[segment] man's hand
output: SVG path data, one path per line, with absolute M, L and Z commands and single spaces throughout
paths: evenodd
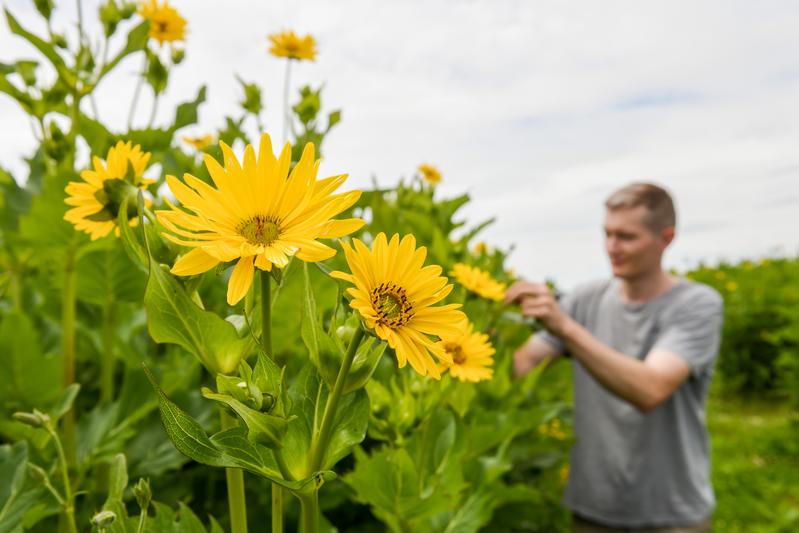
M 545 284 L 522 281 L 518 281 L 508 288 L 504 301 L 506 305 L 519 304 L 522 314 L 537 319 L 552 333 L 558 336 L 563 336 L 570 319 L 566 314 L 562 312 L 550 289 Z

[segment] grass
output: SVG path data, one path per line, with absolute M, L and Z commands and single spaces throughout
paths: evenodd
M 708 424 L 712 441 L 713 482 L 717 499 L 717 509 L 714 515 L 714 530 L 724 532 L 766 532 L 770 533 L 799 531 L 799 412 L 789 405 L 772 402 L 730 399 L 714 394 L 708 403 Z

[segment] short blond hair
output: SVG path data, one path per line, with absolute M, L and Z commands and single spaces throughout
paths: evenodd
M 628 209 L 643 206 L 647 211 L 644 221 L 645 225 L 653 231 L 658 232 L 665 228 L 676 226 L 676 213 L 672 197 L 663 187 L 650 183 L 632 183 L 612 193 L 605 202 L 605 207 L 610 211 L 621 209 Z

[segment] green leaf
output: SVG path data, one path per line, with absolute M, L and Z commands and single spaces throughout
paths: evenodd
M 189 296 L 181 285 L 159 264 L 151 256 L 150 261 L 150 274 L 145 293 L 145 305 L 148 315 L 148 329 L 152 338 L 157 342 L 178 344 L 195 355 L 212 374 L 220 373 L 229 374 L 236 370 L 240 361 L 250 349 L 252 341 L 249 337 L 239 338 L 233 325 L 212 312 L 201 309 Z
M 54 6 L 53 0 L 34 0 L 34 4 L 37 10 L 44 18 L 49 20 L 51 16 Z
M 124 453 L 119 453 L 114 456 L 110 462 L 110 466 L 108 476 L 108 498 L 113 499 L 122 500 L 124 491 L 128 484 L 128 476 L 126 458 Z
M 310 358 L 324 380 L 331 388 L 334 384 L 344 356 L 342 349 L 327 333 L 321 325 L 318 315 L 314 293 L 314 288 L 310 278 L 308 264 L 303 261 L 304 285 L 301 333 L 303 341 L 309 352 Z
M 19 310 L 12 310 L 5 316 L 0 324 L 0 396 L 4 400 L 5 408 L 22 410 L 37 406 L 49 405 L 55 401 L 61 389 L 61 358 L 56 354 L 44 354 L 40 342 L 41 335 L 36 330 L 30 318 Z
M 170 130 L 177 130 L 186 126 L 197 123 L 198 119 L 198 108 L 206 99 L 206 87 L 204 84 L 199 90 L 197 95 L 193 101 L 183 103 L 177 106 L 174 123 Z
M 341 110 L 337 110 L 332 112 L 328 116 L 328 123 L 326 131 L 328 131 L 341 121 Z
M 122 245 L 129 257 L 137 266 L 146 271 L 149 266 L 149 260 L 146 251 L 137 238 L 132 227 L 130 225 L 127 212 L 129 199 L 125 198 L 121 205 L 117 220 L 117 224 L 120 229 L 120 234 Z
M 358 389 L 364 387 L 375 371 L 386 348 L 387 344 L 379 339 L 367 337 L 366 341 L 360 345 L 353 360 L 352 366 L 345 382 L 344 390 L 344 394 L 347 394 Z
M 63 392 L 53 408 L 48 412 L 54 424 L 65 414 L 70 410 L 80 390 L 81 386 L 77 383 L 73 383 L 66 388 Z
M 289 419 L 284 418 L 257 411 L 247 406 L 240 401 L 227 394 L 218 394 L 204 387 L 202 393 L 204 397 L 220 402 L 230 407 L 243 420 L 247 427 L 249 440 L 263 445 L 269 448 L 278 449 L 282 447 L 282 441 L 288 427 Z
M 117 301 L 138 303 L 143 299 L 146 277 L 122 250 L 122 245 L 117 239 L 107 240 L 103 247 L 89 252 L 82 255 L 76 265 L 76 297 L 81 301 L 103 306 L 111 302 Z
M 91 150 L 92 154 L 106 154 L 108 150 L 114 143 L 114 134 L 109 131 L 103 124 L 81 113 L 78 120 L 79 124 L 78 133 L 85 139 Z
M 148 83 L 156 94 L 159 94 L 165 90 L 168 82 L 168 76 L 169 72 L 159 59 L 158 55 L 147 50 L 146 50 L 148 62 L 145 74 L 145 78 Z
M 365 390 L 361 389 L 342 397 L 339 404 L 333 424 L 331 437 L 321 468 L 331 468 L 341 459 L 350 453 L 352 447 L 362 442 L 365 437 L 369 420 L 369 398 Z
M 14 68 L 17 74 L 19 74 L 25 84 L 30 87 L 36 85 L 36 70 L 38 66 L 38 62 L 33 60 L 19 60 L 14 63 Z
M 62 79 L 70 86 L 74 86 L 75 78 L 70 70 L 66 66 L 62 57 L 56 51 L 53 45 L 30 32 L 24 29 L 10 12 L 6 9 L 4 9 L 8 25 L 12 33 L 24 38 L 42 53 L 52 64 Z
M 263 109 L 262 94 L 260 87 L 254 83 L 248 83 L 239 77 L 235 76 L 244 90 L 244 99 L 240 103 L 241 107 L 245 110 L 257 116 Z
M 12 446 L 8 444 L 0 446 L 0 533 L 9 533 L 13 531 L 22 531 L 22 520 L 27 511 L 46 497 L 44 488 L 26 475 L 27 470 L 28 450 L 27 441 L 20 441 Z
M 317 472 L 303 479 L 292 481 L 284 481 L 276 469 L 268 449 L 248 441 L 245 428 L 234 428 L 219 433 L 209 438 L 198 422 L 169 400 L 157 384 L 149 369 L 143 367 L 158 395 L 160 412 L 164 427 L 170 439 L 178 450 L 191 459 L 210 466 L 242 468 L 268 479 L 295 492 L 302 492 L 311 487 L 335 478 L 334 472 Z
M 102 69 L 101 77 L 111 70 L 123 59 L 136 51 L 143 50 L 147 43 L 149 36 L 149 22 L 144 21 L 132 29 L 128 34 L 125 47 Z

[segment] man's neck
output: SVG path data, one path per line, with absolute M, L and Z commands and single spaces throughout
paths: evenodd
M 639 278 L 627 279 L 621 279 L 621 293 L 623 300 L 629 303 L 644 303 L 658 297 L 672 289 L 679 281 L 674 277 L 659 269 Z

